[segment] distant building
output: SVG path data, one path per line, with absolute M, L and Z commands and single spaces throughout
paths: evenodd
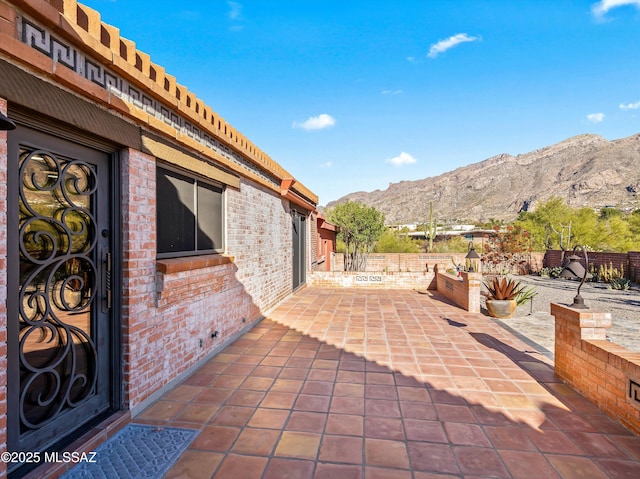
M 317 249 L 315 270 L 326 271 L 331 271 L 332 262 L 333 256 L 336 251 L 337 234 L 339 230 L 337 226 L 327 221 L 322 214 L 317 214 Z

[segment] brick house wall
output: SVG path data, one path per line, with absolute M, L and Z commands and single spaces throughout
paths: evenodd
M 122 284 L 123 310 L 125 385 L 126 405 L 134 414 L 175 379 L 228 342 L 291 292 L 291 227 L 288 205 L 275 195 L 248 181 L 242 181 L 240 189 L 228 188 L 225 195 L 227 215 L 227 251 L 233 252 L 233 258 L 225 257 L 216 260 L 200 261 L 196 258 L 186 263 L 183 259 L 156 261 L 155 205 L 155 158 L 130 149 L 124 156 L 123 183 L 124 236 L 123 280 Z
M 6 388 L 7 382 L 7 260 L 7 156 L 7 132 L 0 130 L 0 453 L 6 451 L 7 433 L 7 392 Z M 7 114 L 7 102 L 0 97 L 0 112 Z M 0 477 L 6 476 L 6 462 L 0 462 Z
M 255 323 L 268 311 L 293 292 L 292 205 L 298 212 L 307 210 L 305 257 L 305 270 L 316 261 L 315 205 L 318 197 L 185 88 L 127 39 L 121 39 L 117 29 L 100 21 L 99 13 L 70 0 L 51 2 L 43 0 L 0 0 L 0 111 L 37 110 L 29 101 L 38 101 L 20 93 L 20 77 L 64 99 L 44 95 L 41 114 L 79 135 L 86 135 L 117 147 L 119 191 L 120 237 L 116 241 L 119 251 L 119 309 L 115 316 L 121 326 L 122 417 L 134 416 L 158 395 Z M 156 201 L 156 170 L 158 158 L 199 177 L 205 176 L 226 185 L 224 195 L 224 225 L 225 253 L 157 260 Z M 0 452 L 7 449 L 7 214 L 7 132 L 0 132 Z M 60 66 L 53 47 L 49 53 L 31 46 L 19 32 L 32 27 L 36 36 L 42 33 L 32 25 L 42 28 L 48 45 L 58 43 L 71 49 L 81 66 L 84 58 L 102 73 L 118 79 L 119 84 L 147 96 L 144 105 L 128 94 L 97 84 L 101 76 L 84 76 L 84 70 Z M 160 144 L 174 159 L 152 153 Z M 229 182 L 206 175 L 211 169 Z M 0 478 L 6 476 L 6 466 L 0 463 Z M 97 118 L 91 125 L 80 121 Z
M 309 231 L 311 241 L 309 243 L 310 252 L 310 256 L 311 260 L 309 270 L 316 270 L 318 266 L 318 261 L 322 254 L 319 243 L 319 238 L 320 234 L 318 228 L 317 219 L 317 215 L 313 212 L 309 217 Z
M 317 240 L 315 244 L 315 263 L 312 263 L 312 271 L 324 271 L 326 272 L 333 271 L 333 263 L 335 256 L 338 228 L 326 220 L 323 215 L 318 214 L 315 221 L 312 222 L 312 232 L 315 228 L 315 236 Z
M 251 294 L 253 300 L 258 307 L 265 310 L 275 305 L 291 292 L 292 282 L 292 231 L 290 211 L 290 205 L 264 188 L 247 180 L 243 180 L 239 191 L 228 188 L 226 193 L 227 209 L 227 251 L 235 257 L 235 264 L 238 270 L 237 278 Z
M 155 256 L 156 235 L 155 228 L 155 159 L 142 153 L 131 149 L 121 153 L 122 161 L 122 283 L 121 287 L 122 305 L 123 353 L 125 407 L 131 407 L 145 391 L 153 391 L 156 387 L 155 377 L 162 366 L 161 361 L 163 351 L 157 347 L 156 339 L 161 333 L 154 318 Z

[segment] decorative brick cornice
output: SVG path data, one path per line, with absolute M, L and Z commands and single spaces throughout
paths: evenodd
M 195 143 L 202 146 L 195 149 L 203 153 L 211 149 L 213 158 L 232 168 L 240 174 L 255 179 L 256 174 L 260 182 L 278 192 L 281 180 L 292 176 L 185 87 L 177 83 L 175 77 L 166 73 L 163 67 L 152 62 L 149 55 L 138 50 L 133 42 L 120 36 L 118 28 L 102 22 L 98 12 L 74 0 L 9 0 L 17 9 L 15 18 L 5 20 L 15 22 L 15 38 L 48 57 L 56 64 L 63 65 L 83 78 L 129 105 L 128 116 L 190 147 Z M 300 183 L 296 183 L 296 192 L 317 204 L 318 197 Z M 7 27 L 1 27 L 0 34 L 6 34 Z

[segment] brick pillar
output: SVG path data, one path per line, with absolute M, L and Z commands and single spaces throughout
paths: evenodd
M 611 314 L 593 311 L 589 309 L 575 309 L 567 306 L 551 303 L 551 313 L 555 318 L 555 374 L 576 389 L 582 375 L 586 376 L 587 372 L 586 367 L 588 360 L 582 346 L 582 340 L 606 340 L 606 331 L 611 325 Z
M 555 318 L 555 372 L 557 376 L 592 402 L 605 413 L 637 434 L 640 433 L 640 355 L 606 339 L 606 330 L 612 325 L 612 318 L 610 313 L 588 309 L 577 309 L 557 304 L 551 304 L 551 313 Z
M 162 355 L 155 350 L 156 345 L 150 338 L 156 333 L 157 325 L 154 319 L 155 309 L 156 247 L 156 226 L 155 158 L 133 149 L 122 151 L 122 262 L 122 311 L 125 408 L 132 409 L 141 402 L 158 387 L 156 377 L 162 368 Z
M 482 273 L 478 272 L 462 272 L 463 281 L 467 284 L 467 311 L 474 313 L 480 313 L 481 309 L 480 304 L 480 296 L 482 281 Z
M 640 279 L 640 252 L 628 252 L 629 264 L 629 269 L 628 278 L 637 283 Z
M 458 306 L 467 311 L 474 313 L 480 313 L 480 294 L 482 279 L 482 273 L 476 272 L 461 272 L 459 277 L 449 273 L 440 273 L 438 266 L 435 269 L 436 283 L 436 290 L 452 301 Z

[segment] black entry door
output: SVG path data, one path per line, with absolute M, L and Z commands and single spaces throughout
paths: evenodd
M 113 360 L 111 297 L 111 255 L 110 154 L 33 130 L 19 127 L 8 135 L 9 185 L 8 290 L 8 446 L 10 451 L 41 451 L 63 443 L 112 408 Z
M 294 210 L 292 217 L 292 231 L 293 267 L 293 289 L 295 289 L 306 282 L 306 216 Z

